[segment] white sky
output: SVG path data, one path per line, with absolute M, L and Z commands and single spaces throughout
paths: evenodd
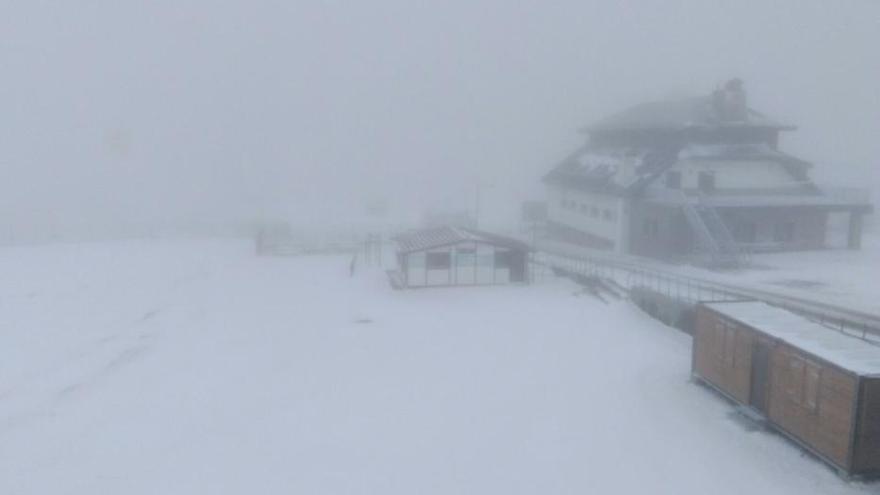
M 880 151 L 880 3 L 872 0 L 708 1 L 426 1 L 400 0 L 355 1 L 83 0 L 77 2 L 24 0 L 0 2 L 0 222 L 65 222 L 86 219 L 235 219 L 266 215 L 344 216 L 359 209 L 366 198 L 388 197 L 397 209 L 468 196 L 475 181 L 485 181 L 504 191 L 534 191 L 539 177 L 581 141 L 577 128 L 641 100 L 704 93 L 732 75 L 745 79 L 752 107 L 801 127 L 782 141 L 783 148 L 817 164 L 816 177 L 852 184 L 880 184 L 876 164 Z

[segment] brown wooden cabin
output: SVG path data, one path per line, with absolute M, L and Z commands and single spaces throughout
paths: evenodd
M 825 327 L 788 311 L 755 301 L 701 303 L 698 307 L 693 345 L 692 371 L 695 376 L 730 398 L 765 417 L 769 424 L 849 476 L 880 476 L 880 347 Z

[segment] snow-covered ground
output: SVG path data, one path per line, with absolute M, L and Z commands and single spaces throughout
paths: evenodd
M 635 256 L 619 255 L 550 240 L 539 241 L 539 249 L 547 252 L 573 257 L 604 259 L 638 265 L 646 269 L 689 276 L 704 280 L 734 285 L 744 289 L 755 289 L 828 303 L 880 316 L 880 301 L 877 296 L 880 278 L 880 233 L 864 236 L 863 247 L 859 250 L 837 249 L 755 254 L 750 257 L 750 267 L 732 271 L 717 271 L 694 265 L 678 265 L 654 259 Z
M 747 428 L 731 412 L 731 406 L 704 388 L 689 382 L 690 342 L 686 336 L 652 321 L 623 301 L 606 305 L 576 292 L 568 281 L 550 280 L 529 286 L 395 292 L 389 289 L 381 271 L 366 271 L 348 278 L 348 259 L 339 257 L 256 258 L 246 242 L 130 242 L 3 249 L 0 253 L 0 494 L 382 493 L 508 493 L 833 494 L 870 492 L 878 486 L 843 482 L 829 469 L 776 435 Z
M 827 302 L 875 314 L 880 314 L 880 301 L 877 296 L 880 285 L 880 235 L 865 235 L 862 250 L 841 249 L 784 253 L 760 254 L 752 257 L 753 268 L 734 273 L 710 274 L 715 278 L 721 278 L 728 282 L 741 283 Z M 702 277 L 712 272 L 695 269 L 703 272 Z

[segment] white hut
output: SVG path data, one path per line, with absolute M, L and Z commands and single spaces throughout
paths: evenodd
M 398 268 L 396 275 L 399 285 L 410 288 L 414 287 L 503 284 L 527 282 L 528 245 L 518 240 L 471 229 L 446 226 L 409 232 L 395 237 Z

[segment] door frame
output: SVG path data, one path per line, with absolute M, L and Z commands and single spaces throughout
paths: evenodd
M 752 353 L 750 365 L 749 406 L 761 413 L 766 415 L 768 411 L 771 374 L 771 361 L 774 341 L 757 336 L 752 345 Z

